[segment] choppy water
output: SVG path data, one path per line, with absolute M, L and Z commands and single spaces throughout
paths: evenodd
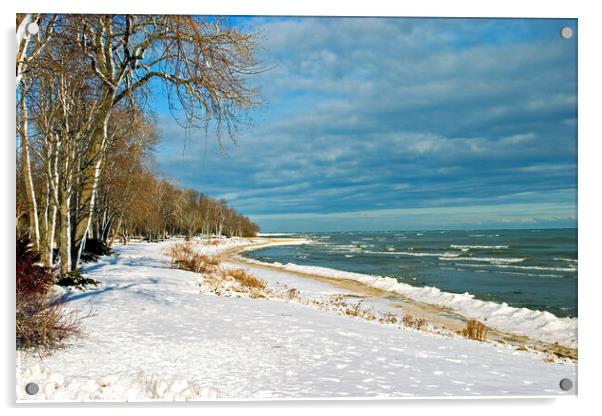
M 577 317 L 577 280 L 578 270 L 576 229 L 536 230 L 412 231 L 376 232 L 344 232 L 297 234 L 292 236 L 304 236 L 313 240 L 314 244 L 273 247 L 246 253 L 247 257 L 266 262 L 293 263 L 302 265 L 319 266 L 360 273 L 394 277 L 400 281 L 417 286 L 434 286 L 448 292 L 461 293 L 468 292 L 480 299 L 507 303 L 512 306 L 549 311 L 559 317 Z

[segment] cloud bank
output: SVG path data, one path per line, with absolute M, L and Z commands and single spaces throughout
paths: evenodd
M 558 34 L 561 26 L 577 24 L 570 20 L 502 20 L 362 18 L 238 18 L 232 22 L 259 34 L 261 61 L 272 69 L 250 80 L 261 89 L 266 104 L 254 113 L 255 126 L 239 134 L 237 145 L 225 142 L 223 150 L 202 132 L 185 139 L 185 132 L 166 114 L 160 114 L 162 133 L 157 159 L 161 172 L 183 184 L 216 197 L 222 197 L 263 226 L 264 231 L 358 229 L 370 229 L 574 226 L 576 221 L 577 154 L 576 119 L 576 39 L 564 40 Z M 358 213 L 370 213 L 369 217 L 357 217 Z

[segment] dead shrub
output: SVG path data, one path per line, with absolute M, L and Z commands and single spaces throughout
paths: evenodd
M 388 312 L 381 316 L 380 321 L 380 322 L 384 323 L 395 324 L 398 322 L 398 319 L 396 315 L 392 313 Z
M 467 322 L 467 327 L 463 331 L 463 335 L 468 338 L 475 340 L 484 341 L 488 332 L 488 328 L 482 323 L 476 320 L 471 320 Z
M 412 316 L 408 314 L 407 314 L 402 318 L 402 322 L 404 326 L 420 330 L 423 328 L 426 323 L 426 320 L 422 318 L 415 318 Z
M 291 288 L 286 292 L 286 296 L 289 300 L 296 299 L 299 295 L 299 291 L 295 288 Z
M 65 340 L 69 336 L 80 333 L 80 322 L 82 318 L 78 316 L 75 311 L 66 312 L 63 306 L 64 302 L 62 299 L 52 300 L 45 298 L 38 301 L 30 302 L 17 302 L 16 313 L 16 338 L 17 348 L 23 349 L 38 348 L 44 351 L 48 351 L 49 349 L 59 347 Z
M 178 243 L 168 248 L 165 253 L 170 257 L 175 267 L 185 270 L 192 271 L 198 273 L 210 273 L 215 271 L 219 265 L 219 259 L 213 257 L 200 254 L 196 252 L 190 243 Z
M 18 349 L 41 349 L 45 351 L 51 348 L 59 346 L 68 336 L 79 332 L 79 322 L 82 318 L 77 317 L 76 312 L 66 312 L 64 308 L 64 298 L 55 296 L 51 291 L 56 278 L 51 271 L 40 263 L 40 255 L 33 250 L 30 242 L 26 239 L 18 239 L 16 245 L 16 343 Z
M 190 258 L 194 253 L 191 243 L 177 243 L 167 248 L 164 253 L 171 258 L 173 263 L 178 263 L 183 262 Z
M 360 304 L 359 302 L 355 304 L 350 306 L 345 309 L 345 314 L 349 316 L 357 316 L 355 317 L 361 316 L 363 312 L 361 302 Z
M 267 286 L 266 282 L 248 273 L 242 269 L 224 269 L 220 271 L 222 277 L 226 279 L 232 279 L 236 281 L 243 287 L 251 289 L 255 289 L 264 290 Z

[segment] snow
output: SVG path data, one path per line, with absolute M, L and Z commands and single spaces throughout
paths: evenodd
M 68 306 L 83 312 L 91 311 L 95 315 L 83 321 L 84 336 L 73 340 L 68 347 L 41 359 L 35 354 L 19 352 L 17 366 L 17 396 L 19 400 L 129 401 L 149 399 L 184 400 L 347 397 L 542 395 L 574 394 L 577 388 L 563 393 L 557 385 L 564 376 L 576 381 L 576 365 L 572 363 L 548 363 L 542 354 L 454 337 L 448 337 L 339 315 L 292 301 L 213 296 L 199 293 L 200 274 L 169 268 L 169 261 L 161 252 L 173 242 L 159 243 L 134 243 L 116 248 L 117 256 L 103 258 L 97 263 L 88 265 L 85 271 L 88 276 L 104 282 L 98 289 L 71 293 Z M 323 282 L 301 278 L 286 271 L 270 271 L 257 267 L 254 272 L 272 285 L 290 285 L 308 296 L 337 293 L 342 291 Z M 199 250 L 213 254 L 248 242 L 242 239 L 228 239 L 218 246 L 199 246 Z M 40 384 L 40 392 L 33 397 L 25 394 L 24 387 L 29 382 Z
M 284 265 L 277 263 L 273 265 L 283 270 L 311 274 L 331 278 L 353 280 L 368 286 L 400 294 L 413 300 L 452 308 L 465 317 L 482 321 L 492 328 L 521 335 L 526 335 L 533 339 L 564 345 L 573 348 L 577 348 L 577 318 L 560 318 L 546 311 L 512 307 L 507 304 L 480 300 L 468 293 L 459 294 L 446 292 L 434 287 L 419 287 L 400 282 L 393 278 L 369 275 L 343 271 L 323 267 L 311 266 L 304 266 L 291 263 Z M 254 261 L 257 265 L 261 263 Z

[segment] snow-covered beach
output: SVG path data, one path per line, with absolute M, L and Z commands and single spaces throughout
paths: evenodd
M 83 337 L 72 339 L 69 346 L 41 359 L 37 355 L 19 352 L 17 366 L 17 398 L 21 400 L 141 400 L 309 398 L 444 396 L 512 396 L 574 394 L 577 387 L 566 393 L 558 388 L 559 381 L 566 377 L 576 380 L 576 364 L 566 359 L 547 363 L 545 354 L 536 351 L 517 349 L 515 345 L 473 341 L 456 335 L 423 331 L 337 314 L 322 303 L 320 308 L 311 303 L 339 296 L 354 299 L 354 288 L 319 279 L 319 270 L 294 270 L 293 266 L 276 268 L 250 262 L 233 255 L 242 249 L 255 248 L 268 244 L 289 244 L 303 241 L 258 238 L 254 239 L 226 239 L 217 244 L 195 243 L 195 248 L 204 254 L 220 256 L 224 264 L 244 268 L 276 290 L 296 289 L 300 295 L 298 299 L 258 299 L 218 296 L 202 291 L 200 274 L 172 268 L 164 252 L 174 241 L 159 243 L 135 243 L 115 247 L 116 254 L 87 265 L 84 272 L 103 283 L 99 288 L 70 294 L 69 307 L 83 312 L 92 311 L 93 316 L 83 321 Z M 379 311 L 403 313 L 386 298 L 371 297 L 363 300 L 363 305 Z M 23 387 L 30 382 L 40 384 L 41 392 L 29 397 Z M 305 278 L 302 273 L 318 274 L 316 279 Z

